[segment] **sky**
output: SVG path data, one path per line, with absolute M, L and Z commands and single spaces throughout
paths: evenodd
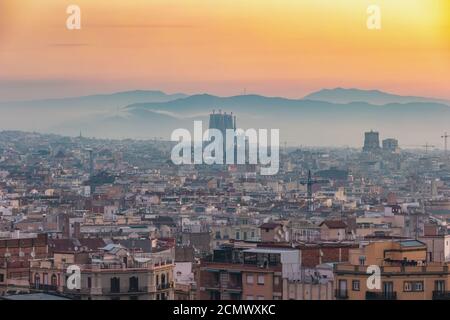
M 450 99 L 450 0 L 163 0 L 0 0 L 0 101 L 61 97 L 139 89 L 162 90 L 168 93 L 208 93 L 220 95 L 235 95 L 248 93 L 299 98 L 313 91 L 334 87 L 378 89 L 393 93 Z M 81 8 L 81 30 L 66 29 L 67 7 L 74 4 Z M 369 30 L 366 25 L 368 17 L 367 6 L 377 4 L 381 10 L 381 30 Z

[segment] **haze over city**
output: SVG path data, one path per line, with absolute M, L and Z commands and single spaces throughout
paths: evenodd
M 0 300 L 153 300 L 144 311 L 162 319 L 220 318 L 224 315 L 286 319 L 311 307 L 313 312 L 362 316 L 338 301 L 332 308 L 318 308 L 311 300 L 450 300 L 450 68 L 450 1 L 441 0 L 0 0 Z M 394 315 L 383 307 L 368 311 L 379 319 Z M 45 312 L 60 317 L 87 309 L 74 306 L 61 312 Z M 15 312 L 29 309 L 36 318 L 36 309 L 14 305 Z M 112 308 L 95 308 L 103 319 Z M 137 308 L 120 308 L 128 318 Z M 401 307 L 402 317 L 418 308 Z M 338 304 L 347 309 L 338 313 Z

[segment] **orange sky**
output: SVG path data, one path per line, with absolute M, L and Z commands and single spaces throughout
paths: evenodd
M 0 100 L 77 95 L 133 89 L 158 89 L 170 92 L 198 93 L 203 92 L 225 95 L 241 94 L 246 89 L 247 93 L 299 97 L 324 87 L 353 87 L 383 90 L 403 94 L 450 98 L 450 1 L 444 0 L 208 0 L 0 0 Z M 66 7 L 71 4 L 80 5 L 82 14 L 82 29 L 75 31 L 66 30 Z M 369 4 L 379 4 L 382 12 L 382 29 L 377 31 L 366 29 L 366 10 Z

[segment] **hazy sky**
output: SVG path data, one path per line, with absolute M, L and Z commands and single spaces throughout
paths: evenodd
M 170 93 L 177 92 L 193 93 L 206 92 L 223 95 L 241 94 L 245 88 L 247 93 L 299 97 L 324 87 L 353 87 L 382 90 L 402 94 L 440 97 L 450 99 L 450 0 L 171 0 L 0 0 L 0 100 L 9 100 L 68 96 L 135 89 L 160 89 Z M 66 29 L 66 7 L 75 3 L 81 7 L 82 30 L 71 30 Z M 377 4 L 381 6 L 382 30 L 369 30 L 366 26 L 367 15 L 366 10 L 369 4 Z

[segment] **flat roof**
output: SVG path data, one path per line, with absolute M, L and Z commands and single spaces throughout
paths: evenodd
M 293 251 L 298 251 L 298 249 L 292 248 L 248 248 L 250 249 L 243 250 L 243 252 L 258 253 L 277 253 Z
M 406 247 L 412 247 L 421 246 L 425 246 L 425 244 L 419 241 L 415 240 L 407 240 L 403 241 L 399 241 L 400 245 Z

